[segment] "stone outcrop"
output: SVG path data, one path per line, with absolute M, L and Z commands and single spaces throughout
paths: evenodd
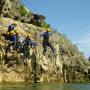
M 22 5 L 20 1 L 21 0 L 1 0 L 0 3 L 0 15 L 4 17 L 7 17 L 12 18 L 16 20 L 20 20 L 21 22 L 28 23 L 38 26 L 42 26 L 40 25 L 45 22 L 45 16 L 37 14 L 33 14 L 30 10 L 25 7 L 27 6 Z
M 23 57 L 22 53 L 15 52 L 17 51 L 7 53 L 7 57 L 6 58 L 5 52 L 5 48 L 7 44 L 7 42 L 2 35 L 4 33 L 6 33 L 8 24 L 11 22 L 15 21 L 14 20 L 9 18 L 1 18 L 0 21 L 0 38 L 1 46 L 0 53 L 1 51 L 0 58 L 1 62 L 0 73 L 0 81 L 9 82 L 20 82 L 24 81 L 35 82 L 76 82 L 85 81 L 89 81 L 88 72 L 89 63 L 83 55 L 83 54 L 79 52 L 78 48 L 74 45 L 64 36 L 56 32 L 55 31 L 51 37 L 50 36 L 50 41 L 51 41 L 55 49 L 56 55 L 55 57 L 49 48 L 48 49 L 47 55 L 43 56 L 42 51 L 43 51 L 42 44 L 42 39 L 39 37 L 40 33 L 45 29 L 38 27 L 37 27 L 31 24 L 28 24 L 22 23 L 18 21 L 17 22 L 18 26 L 17 24 L 16 31 L 18 28 L 21 34 L 20 39 L 22 41 L 23 41 L 25 34 L 25 33 L 30 32 L 32 33 L 32 37 L 38 44 L 38 46 L 36 48 L 34 54 L 32 49 L 31 51 L 30 49 L 31 57 L 27 65 L 25 66 L 23 62 Z M 9 63 L 7 64 L 3 65 L 6 60 Z
M 44 28 L 38 27 L 34 24 L 26 23 L 19 20 L 15 20 L 11 18 L 7 17 L 7 18 L 2 16 L 0 19 L 0 82 L 86 82 L 84 81 L 89 82 L 90 80 L 90 63 L 78 49 L 75 44 L 74 46 L 72 43 L 72 42 L 67 39 L 67 37 L 55 31 L 53 31 L 53 35 L 50 38 L 50 40 L 55 49 L 55 52 L 56 54 L 55 57 L 49 47 L 47 51 L 45 57 L 42 53 L 43 51 L 42 42 L 42 38 L 40 38 L 40 33 L 44 31 Z M 8 53 L 4 53 L 7 51 L 5 51 L 8 43 L 8 41 L 6 40 L 4 35 L 6 34 L 8 25 L 12 22 L 15 22 L 13 21 L 17 22 L 17 27 L 14 29 L 19 30 L 20 34 L 20 41 L 22 42 L 27 33 L 31 32 L 33 40 L 37 42 L 37 47 L 34 49 L 30 49 L 30 59 L 29 59 L 27 64 L 24 64 L 24 61 L 23 54 L 19 52 L 15 51 L 9 51 Z M 9 2 L 9 6 L 6 7 L 12 7 L 13 4 L 10 4 L 11 3 L 15 1 L 17 1 L 17 5 L 19 4 L 18 0 L 5 0 L 5 1 Z M 0 5 L 1 3 L 0 7 L 1 7 L 5 4 L 4 0 L 0 0 Z M 38 15 L 36 15 L 40 17 L 41 21 L 44 21 L 41 19 L 46 19 L 43 17 Z M 15 11 L 13 17 L 16 13 L 20 14 L 17 8 L 17 11 Z M 3 14 L 5 13 L 1 12 L 1 16 Z M 3 7 L 1 11 L 3 11 Z M 10 15 L 10 12 L 9 13 Z
M 1 9 L 0 7 L 1 12 L 0 12 L 2 16 L 9 17 L 11 17 L 15 15 L 19 15 L 20 17 L 20 12 L 19 11 L 20 5 L 19 0 L 1 0 L 0 3 Z

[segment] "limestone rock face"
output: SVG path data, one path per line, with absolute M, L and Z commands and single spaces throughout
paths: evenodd
M 0 5 L 1 9 L 0 7 L 1 12 L 0 10 L 1 15 L 7 17 L 11 17 L 16 15 L 20 15 L 20 14 L 19 10 L 20 6 L 19 0 L 0 0 Z
M 5 0 L 0 0 L 0 15 L 2 13 L 2 9 L 4 4 L 5 4 Z
M 42 82 L 86 82 L 84 81 L 90 82 L 90 62 L 84 57 L 83 53 L 80 52 L 76 46 L 77 45 L 73 45 L 71 41 L 68 40 L 66 36 L 56 32 L 57 31 L 53 31 L 53 35 L 51 36 L 50 37 L 50 41 L 55 49 L 55 55 L 54 55 L 49 47 L 47 47 L 47 51 L 45 56 L 42 54 L 43 50 L 42 42 L 42 38 L 40 38 L 40 33 L 45 31 L 45 28 L 37 27 L 40 26 L 44 21 L 45 17 L 41 15 L 35 14 L 34 14 L 31 12 L 27 13 L 22 5 L 21 5 L 19 0 L 0 0 L 0 15 L 3 17 L 0 17 L 0 82 Z M 9 41 L 6 40 L 5 35 L 6 34 L 8 25 L 14 22 L 18 23 L 15 29 L 16 31 L 17 29 L 20 33 L 20 41 L 22 42 L 24 39 L 26 35 L 26 34 L 30 32 L 34 41 L 37 42 L 37 46 L 34 50 L 30 48 L 30 58 L 27 63 L 24 63 L 24 61 L 23 54 L 19 52 L 15 51 L 8 51 L 10 52 L 6 53 L 6 48 L 7 46 Z M 16 16 L 20 16 L 15 18 L 12 18 Z M 19 18 L 19 20 L 16 19 Z
M 27 7 L 21 4 L 20 0 L 0 0 L 0 16 L 6 17 L 9 18 L 7 17 L 12 18 L 14 18 L 12 19 L 18 20 L 25 23 L 30 23 L 37 26 L 41 26 L 41 24 L 45 22 L 45 16 L 37 14 L 33 14 L 28 8 L 27 10 Z
M 7 28 L 10 22 L 14 22 L 14 20 L 9 18 L 3 18 L 3 16 L 0 20 L 0 57 L 0 81 L 3 82 L 26 82 L 24 81 L 33 82 L 81 82 L 88 81 L 90 80 L 90 76 L 88 71 L 90 66 L 90 64 L 84 56 L 78 49 L 75 45 L 74 45 L 63 35 L 56 32 L 53 32 L 53 34 L 50 38 L 50 41 L 55 49 L 55 51 L 56 55 L 54 56 L 50 48 L 47 48 L 47 51 L 45 57 L 42 53 L 43 51 L 42 42 L 42 38 L 40 38 L 40 33 L 44 31 L 44 28 L 42 28 L 35 26 L 31 24 L 22 23 L 18 21 L 16 21 L 17 23 L 17 27 L 15 28 L 16 30 L 18 29 L 20 33 L 20 39 L 22 42 L 24 38 L 26 34 L 26 33 L 31 32 L 33 40 L 37 42 L 38 46 L 34 49 L 36 50 L 30 49 L 30 59 L 29 59 L 27 64 L 25 66 L 24 63 L 23 54 L 15 51 L 13 52 L 8 52 L 6 56 L 5 51 L 5 47 L 6 47 L 8 43 L 5 39 L 3 35 L 4 32 L 4 35 L 7 31 Z M 8 64 L 3 64 L 6 62 Z

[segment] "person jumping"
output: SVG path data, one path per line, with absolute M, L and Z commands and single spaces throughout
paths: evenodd
M 46 32 L 45 32 L 39 36 L 42 37 L 43 37 L 43 55 L 45 55 L 45 52 L 47 51 L 47 47 L 48 45 L 51 49 L 54 55 L 54 49 L 50 42 L 49 41 L 49 36 L 52 35 L 51 30 L 52 29 L 46 29 Z

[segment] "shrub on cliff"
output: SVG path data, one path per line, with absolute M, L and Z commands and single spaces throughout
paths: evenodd
M 50 24 L 48 24 L 45 22 L 41 24 L 41 27 L 46 28 L 50 28 Z
M 19 10 L 21 14 L 21 16 L 24 16 L 29 13 L 29 10 L 23 5 L 22 4 Z

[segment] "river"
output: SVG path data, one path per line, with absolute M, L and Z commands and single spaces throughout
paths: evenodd
M 74 83 L 69 83 L 65 84 L 57 83 L 52 83 L 42 84 L 44 83 L 40 84 L 42 83 L 36 84 L 31 84 L 27 83 L 29 84 L 0 84 L 0 90 L 90 90 L 90 83 L 80 83 L 82 84 L 78 83 L 80 84 Z

